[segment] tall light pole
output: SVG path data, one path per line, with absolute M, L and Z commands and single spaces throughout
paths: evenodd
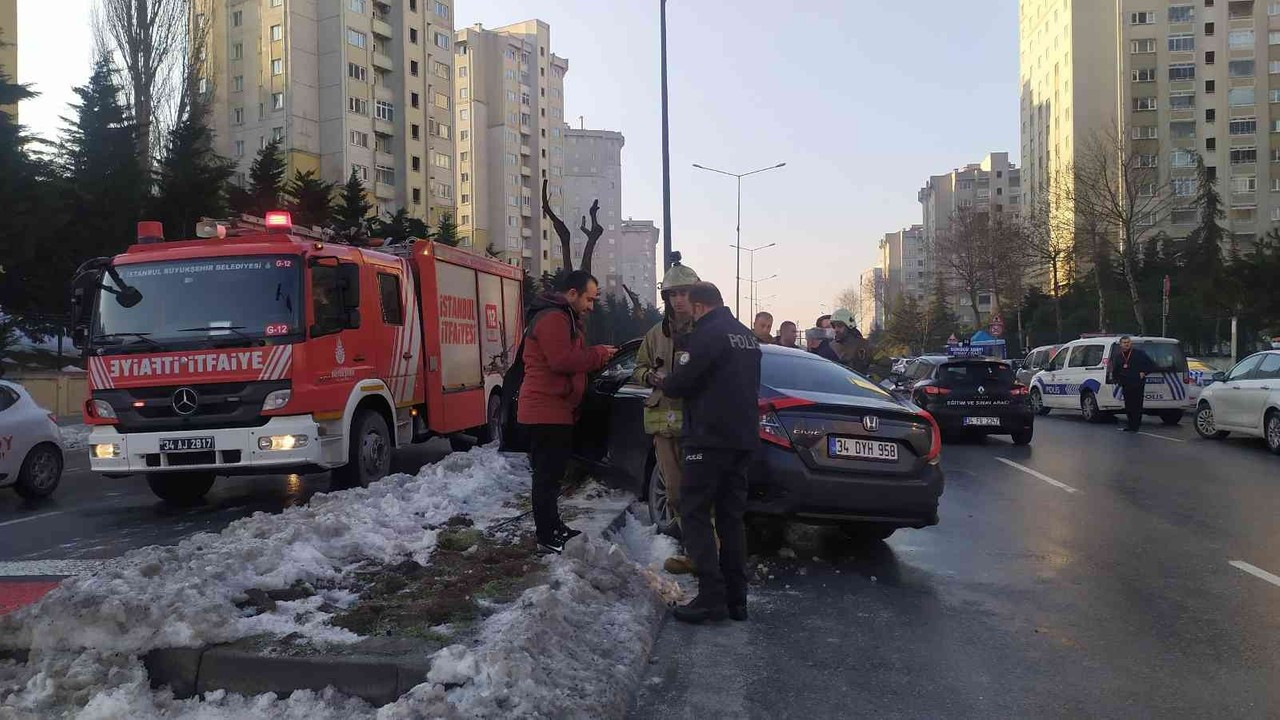
M 672 243 L 671 224 L 670 171 L 668 102 L 667 59 L 666 20 L 666 0 L 660 0 L 661 72 L 662 153 L 663 187 L 663 265 L 664 273 L 671 265 Z
M 739 257 L 742 251 L 747 251 L 750 255 L 750 259 L 749 263 L 750 269 L 750 281 L 754 283 L 754 253 L 761 250 L 776 246 L 776 242 L 752 248 L 746 248 L 739 245 L 731 244 L 738 252 Z M 754 319 L 754 298 L 751 307 L 751 311 Z M 740 285 L 740 273 L 737 279 Z M 735 305 L 735 314 L 739 313 Z M 753 297 L 754 297 L 754 284 L 753 285 Z
M 783 167 L 787 164 L 783 162 L 775 165 L 762 168 L 745 173 L 733 173 L 708 167 L 695 163 L 693 167 L 732 177 L 737 180 L 737 204 L 736 243 L 734 247 L 740 248 L 736 254 L 735 275 L 737 284 L 735 288 L 735 315 L 740 319 L 740 290 L 741 220 L 741 178 L 774 169 Z
M 777 278 L 778 274 L 774 274 L 767 277 L 756 280 L 753 276 L 750 281 L 751 285 L 751 295 L 750 306 L 751 318 L 753 322 L 757 311 L 758 289 L 759 283 L 769 280 Z

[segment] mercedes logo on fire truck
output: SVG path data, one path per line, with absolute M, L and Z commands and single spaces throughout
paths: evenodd
M 187 416 L 193 414 L 198 408 L 198 395 L 192 388 L 184 387 L 175 391 L 172 397 L 172 406 L 179 415 Z

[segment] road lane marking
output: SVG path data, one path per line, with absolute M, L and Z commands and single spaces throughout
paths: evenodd
M 8 521 L 0 522 L 0 527 L 3 527 L 16 524 L 38 519 L 63 514 L 68 511 L 53 511 L 24 517 Z
M 1005 464 L 1022 471 L 1051 485 L 1059 488 L 1069 493 L 1078 493 L 1077 489 L 1071 486 L 1056 480 L 1033 469 L 1002 457 L 996 457 L 995 459 Z
M 1185 442 L 1185 440 L 1177 438 L 1170 437 L 1159 434 L 1142 431 L 1138 431 L 1138 434 L 1142 435 L 1161 439 L 1176 442 Z
M 65 559 L 62 560 L 4 561 L 0 561 L 0 579 L 7 577 L 62 576 L 80 575 L 91 573 L 110 561 L 103 560 Z
M 1276 586 L 1280 586 L 1280 577 L 1255 566 L 1247 562 L 1239 560 L 1233 560 L 1228 563 L 1234 567 L 1268 582 Z

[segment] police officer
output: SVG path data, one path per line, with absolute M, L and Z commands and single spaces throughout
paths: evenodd
M 755 334 L 733 317 L 714 284 L 699 282 L 691 288 L 688 296 L 695 324 L 685 353 L 679 355 L 672 373 L 660 382 L 666 396 L 685 399 L 684 483 L 680 511 L 684 540 L 698 577 L 699 593 L 693 601 L 674 610 L 675 618 L 691 623 L 728 618 L 747 620 L 746 537 L 744 519 L 747 496 L 747 469 L 759 445 L 758 393 L 761 353 Z M 718 531 L 721 545 L 717 551 L 715 536 Z
M 1144 351 L 1133 346 L 1131 337 L 1126 335 L 1120 338 L 1108 363 L 1108 384 L 1120 385 L 1122 389 L 1127 423 L 1122 429 L 1127 432 L 1139 432 L 1144 404 L 1145 384 L 1147 375 L 1154 371 L 1154 363 Z

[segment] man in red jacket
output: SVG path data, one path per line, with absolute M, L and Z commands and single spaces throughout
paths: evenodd
M 566 541 L 581 533 L 563 524 L 558 511 L 559 487 L 572 453 L 574 428 L 579 405 L 584 395 L 587 374 L 602 368 L 616 353 L 616 347 L 601 345 L 586 347 L 584 337 L 583 318 L 593 309 L 598 296 L 598 281 L 586 271 L 578 270 L 566 274 L 558 292 L 541 295 L 530 305 L 526 322 L 530 330 L 524 342 L 523 358 L 525 373 L 518 400 L 517 421 L 529 428 L 532 472 L 532 504 L 538 543 L 548 552 L 560 553 Z

